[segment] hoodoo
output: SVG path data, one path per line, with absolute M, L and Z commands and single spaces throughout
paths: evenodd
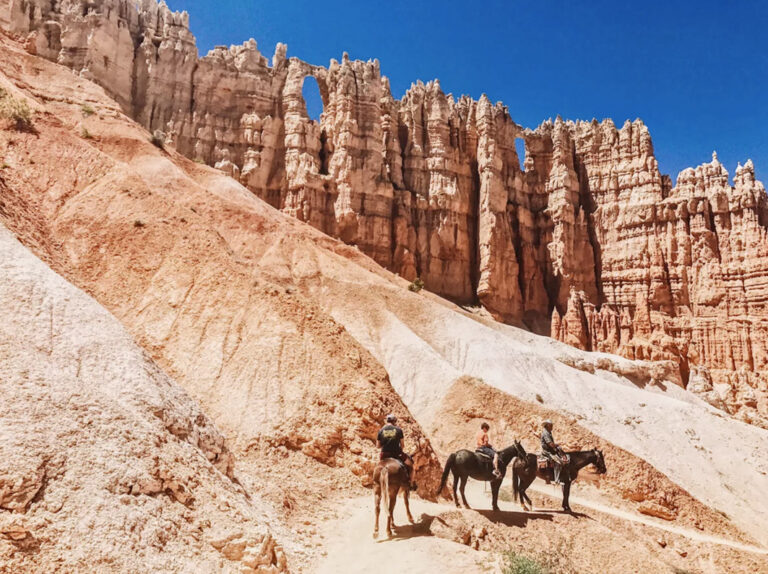
M 768 199 L 751 160 L 739 165 L 731 177 L 718 157 L 673 179 L 660 172 L 649 130 L 642 122 L 548 120 L 533 128 L 518 124 L 524 113 L 488 99 L 447 94 L 447 81 L 416 82 L 397 100 L 378 62 L 340 58 L 323 67 L 293 58 L 282 43 L 268 59 L 253 40 L 200 55 L 186 15 L 154 0 L 0 0 L 0 445 L 7 469 L 0 469 L 0 571 L 233 572 L 248 574 L 370 572 L 597 572 L 733 572 L 766 572 L 768 552 L 768 377 Z M 371 537 L 377 498 L 385 501 L 387 541 Z M 316 82 L 323 113 L 310 119 L 303 93 Z M 346 32 L 336 10 L 320 6 Z M 287 2 L 276 16 L 294 17 Z M 562 495 L 543 483 L 561 481 Z
M 377 61 L 333 60 L 327 68 L 286 57 L 287 47 L 279 44 L 271 61 L 261 54 L 254 39 L 232 48 L 218 47 L 200 59 L 185 13 L 176 13 L 152 0 L 67 1 L 9 0 L 0 18 L 13 33 L 25 35 L 28 51 L 63 64 L 104 86 L 132 117 L 152 132 L 159 130 L 183 155 L 221 168 L 271 205 L 359 248 L 378 263 L 408 279 L 421 278 L 428 290 L 460 303 L 482 305 L 499 320 L 556 338 L 583 349 L 618 353 L 630 358 L 675 361 L 683 384 L 747 422 L 768 426 L 768 381 L 762 373 L 768 365 L 768 311 L 762 277 L 768 273 L 768 201 L 750 160 L 736 170 L 733 186 L 719 160 L 680 172 L 676 187 L 659 170 L 648 129 L 639 119 L 617 128 L 613 122 L 547 121 L 532 131 L 516 124 L 504 104 L 444 94 L 438 81 L 414 84 L 401 100 L 395 100 Z M 319 123 L 309 119 L 302 95 L 303 81 L 310 75 L 317 80 L 325 109 Z M 517 156 L 516 139 L 525 141 L 525 158 Z

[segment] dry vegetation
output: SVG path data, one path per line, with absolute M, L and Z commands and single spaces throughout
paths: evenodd
M 33 113 L 26 101 L 15 98 L 4 89 L 0 87 L 0 119 L 4 119 L 8 127 L 20 131 L 27 131 L 31 130 Z

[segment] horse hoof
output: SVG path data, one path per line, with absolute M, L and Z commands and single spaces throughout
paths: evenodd
M 378 538 L 378 532 L 374 532 L 373 534 L 373 538 L 376 539 Z

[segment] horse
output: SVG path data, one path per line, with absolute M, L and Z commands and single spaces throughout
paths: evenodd
M 513 489 L 515 500 L 519 500 L 525 510 L 530 510 L 531 500 L 526 493 L 527 489 L 537 476 L 549 482 L 553 480 L 554 470 L 549 467 L 543 470 L 538 469 L 537 455 L 532 453 L 528 454 L 524 452 L 513 461 L 512 470 Z M 577 479 L 579 470 L 591 464 L 597 469 L 598 474 L 605 474 L 607 470 L 602 450 L 594 449 L 587 451 L 575 451 L 567 453 L 569 462 L 562 466 L 560 475 L 563 495 L 562 507 L 566 512 L 570 512 L 569 499 L 571 483 Z
M 410 481 L 405 466 L 395 459 L 388 458 L 379 462 L 374 469 L 373 477 L 375 508 L 375 527 L 373 537 L 377 539 L 379 532 L 380 505 L 383 498 L 387 515 L 386 530 L 388 538 L 392 538 L 392 532 L 395 527 L 393 515 L 398 493 L 402 490 L 408 520 L 412 525 L 414 521 L 410 511 L 409 504 Z
M 444 469 L 438 494 L 442 491 L 446 484 L 449 473 L 453 473 L 453 495 L 456 506 L 460 507 L 457 491 L 457 486 L 460 481 L 460 491 L 465 507 L 470 508 L 465 495 L 465 488 L 468 478 L 491 483 L 492 497 L 492 507 L 493 511 L 499 511 L 498 503 L 498 493 L 506 472 L 508 464 L 517 456 L 525 452 L 519 442 L 515 441 L 513 445 L 498 452 L 498 464 L 501 475 L 498 479 L 493 476 L 493 464 L 488 458 L 470 450 L 462 449 L 450 455 L 447 460 Z

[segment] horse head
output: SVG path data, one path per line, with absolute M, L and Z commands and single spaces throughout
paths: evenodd
M 519 440 L 514 440 L 514 446 L 517 451 L 517 457 L 524 459 L 527 457 L 527 453 L 522 445 Z
M 593 464 L 597 469 L 598 474 L 604 474 L 608 471 L 605 462 L 603 452 L 596 448 L 592 450 L 595 457 Z

